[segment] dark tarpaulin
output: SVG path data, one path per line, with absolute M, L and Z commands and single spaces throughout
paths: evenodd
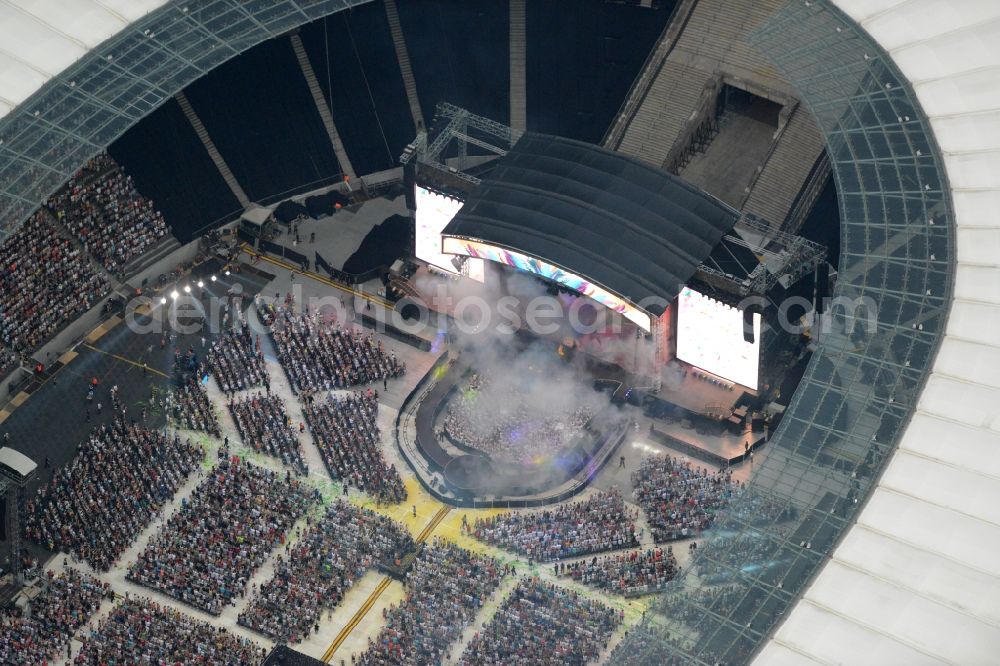
M 738 219 L 738 211 L 674 176 L 629 157 L 590 144 L 548 135 L 526 133 L 472 194 L 442 234 L 477 239 L 536 256 L 582 276 L 636 303 L 648 297 L 672 299 Z M 657 315 L 663 308 L 651 308 Z
M 279 204 L 275 209 L 272 216 L 278 221 L 286 225 L 300 216 L 308 214 L 306 207 L 299 203 L 289 199 Z

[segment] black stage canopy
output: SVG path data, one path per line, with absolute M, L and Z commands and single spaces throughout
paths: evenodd
M 495 162 L 495 169 L 468 198 L 462 209 L 443 231 L 443 235 L 473 238 L 538 257 L 589 279 L 637 304 L 646 297 L 673 298 L 738 219 L 738 212 L 678 178 L 629 157 L 590 144 L 548 135 L 526 132 L 508 154 Z M 650 308 L 654 314 L 661 314 L 662 307 Z

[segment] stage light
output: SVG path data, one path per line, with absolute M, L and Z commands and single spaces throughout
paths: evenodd
M 217 279 L 217 278 L 213 273 L 210 278 L 211 282 L 215 282 Z
M 199 280 L 197 284 L 198 287 L 200 288 L 204 288 L 204 282 L 205 281 Z
M 160 301 L 161 305 L 165 305 L 167 303 L 167 299 L 165 297 L 161 297 Z
M 172 299 L 175 300 L 179 297 L 179 294 L 175 288 L 170 294 Z
M 226 270 L 225 273 L 226 276 L 229 276 L 230 275 L 230 271 L 228 270 Z
M 190 294 L 191 290 L 191 289 L 190 285 L 185 285 L 183 288 L 183 289 L 185 293 Z

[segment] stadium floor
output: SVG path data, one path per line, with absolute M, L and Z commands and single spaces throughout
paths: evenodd
M 2 425 L 11 432 L 11 445 L 31 443 L 31 455 L 49 455 L 56 465 L 71 459 L 77 443 L 98 421 L 93 412 L 91 424 L 85 418 L 87 386 L 94 375 L 99 379 L 98 397 L 106 398 L 109 387 L 117 383 L 132 415 L 147 405 L 151 391 L 167 390 L 173 354 L 171 348 L 159 349 L 159 336 L 134 334 L 127 326 L 118 325 L 92 344 L 78 347 L 79 355 L 45 384 Z M 451 509 L 429 495 L 399 457 L 392 428 L 401 402 L 436 360 L 437 354 L 421 352 L 398 341 L 382 337 L 383 342 L 408 364 L 407 375 L 391 382 L 380 405 L 378 420 L 385 455 L 403 474 L 409 498 L 404 503 L 385 506 L 352 490 L 348 500 L 401 521 L 419 541 L 441 538 L 515 566 L 519 575 L 532 574 L 588 595 L 624 612 L 626 620 L 606 649 L 609 653 L 648 608 L 648 599 L 626 599 L 606 594 L 563 578 L 555 579 L 551 565 L 532 564 L 517 555 L 483 544 L 462 532 L 462 521 L 494 514 L 498 510 Z M 319 629 L 293 648 L 332 664 L 351 662 L 351 655 L 363 651 L 382 628 L 382 611 L 405 597 L 404 586 L 371 570 L 358 581 L 338 607 L 321 618 Z M 250 596 L 244 598 L 239 607 L 229 607 L 215 617 L 124 579 L 127 567 L 156 534 L 165 520 L 190 495 L 201 479 L 195 473 L 179 490 L 158 519 L 148 526 L 109 572 L 99 575 L 118 594 L 142 595 L 271 648 L 270 640 L 236 624 L 237 615 Z M 279 273 L 269 283 L 245 273 L 239 277 L 248 293 L 283 293 L 296 284 L 306 293 L 330 292 L 330 287 L 303 277 Z M 290 417 L 298 421 L 302 410 L 275 355 L 269 339 L 265 335 L 262 345 L 273 392 L 284 401 Z M 302 444 L 309 471 L 307 482 L 319 489 L 326 503 L 341 495 L 341 485 L 329 477 L 314 443 L 306 436 Z M 642 456 L 625 452 L 628 466 L 608 465 L 578 499 L 614 484 L 628 490 L 628 478 Z M 490 619 L 517 580 L 512 576 L 480 611 L 451 655 L 456 659 L 477 628 Z M 234 443 L 241 442 L 220 390 L 212 380 L 206 385 L 224 434 Z M 280 461 L 236 443 L 233 453 L 276 470 L 284 470 Z M 202 434 L 180 431 L 206 447 L 206 470 L 216 462 L 219 440 Z M 201 334 L 190 334 L 170 343 L 184 351 L 189 346 L 201 354 Z M 274 574 L 274 554 L 249 580 L 259 586 Z M 637 434 L 627 445 L 644 450 L 657 446 Z M 163 414 L 150 410 L 147 425 L 161 428 L 166 421 Z M 61 555 L 51 558 L 45 568 L 59 571 L 68 559 Z M 681 566 L 687 565 L 687 550 L 682 542 L 673 546 Z M 306 524 L 303 516 L 289 532 L 289 543 Z M 105 602 L 90 624 L 94 625 L 112 606 Z M 641 546 L 652 546 L 648 528 Z M 78 562 L 71 565 L 93 574 L 85 563 Z M 43 470 L 39 480 L 51 479 L 51 470 Z M 99 419 L 112 418 L 106 405 Z M 50 557 L 48 551 L 35 547 L 39 556 Z M 73 655 L 80 649 L 80 642 L 72 641 Z M 317 517 L 323 507 L 316 507 L 309 515 Z M 150 370 L 143 374 L 142 363 L 147 363 Z M 647 528 L 642 517 L 636 525 Z

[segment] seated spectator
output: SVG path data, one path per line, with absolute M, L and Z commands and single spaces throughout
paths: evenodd
M 379 445 L 381 434 L 376 422 L 378 410 L 378 393 L 369 389 L 365 392 L 353 393 L 340 398 L 331 397 L 324 403 L 314 403 L 312 393 L 307 395 L 303 409 L 304 416 L 331 476 L 357 488 L 382 501 L 393 503 L 404 501 L 407 494 L 401 477 L 394 465 L 387 465 Z
M 115 161 L 109 154 L 102 152 L 92 158 L 82 167 L 81 172 L 87 172 L 92 175 L 98 175 L 105 172 L 117 169 L 118 165 Z
M 244 327 L 240 333 L 229 330 L 224 331 L 212 343 L 207 358 L 208 370 L 213 374 L 222 392 L 230 396 L 236 392 L 255 387 L 264 386 L 269 390 L 269 380 L 265 366 L 263 354 L 258 345 L 255 347 L 248 328 Z
M 107 158 L 101 158 L 103 169 L 97 172 L 83 171 L 73 177 L 47 204 L 71 233 L 77 237 L 86 250 L 114 275 L 121 275 L 128 262 L 139 256 L 169 232 L 161 213 L 153 208 L 153 204 L 136 190 L 131 177 L 124 174 L 120 168 L 106 168 Z
M 421 666 L 450 660 L 447 650 L 459 637 L 481 607 L 500 585 L 504 570 L 495 560 L 466 551 L 452 544 L 436 540 L 432 546 L 425 548 L 407 575 L 405 600 L 398 606 L 393 605 L 383 613 L 385 624 L 377 638 L 369 643 L 368 649 L 351 662 L 363 666 L 390 664 Z
M 751 489 L 743 484 L 738 484 L 737 490 L 725 513 L 726 519 L 733 519 L 740 523 L 761 526 L 769 525 L 794 519 L 798 514 L 795 506 L 788 501 L 773 497 L 760 487 Z
M 712 538 L 703 539 L 698 544 L 697 569 L 700 577 L 709 582 L 716 583 L 734 581 L 749 567 L 759 575 L 782 562 L 787 560 L 787 553 L 783 559 L 781 552 L 784 548 L 784 530 L 777 529 L 778 538 L 770 538 L 764 534 L 756 532 L 739 533 L 734 535 L 713 533 Z
M 81 574 L 73 569 L 68 569 L 56 577 L 52 571 L 47 572 L 47 580 L 38 596 L 31 601 L 31 614 L 23 617 L 18 609 L 12 605 L 12 613 L 0 615 L 0 664 L 38 664 L 53 663 L 59 659 L 77 629 L 86 623 L 97 610 L 103 598 L 109 594 L 109 586 L 90 576 Z
M 204 453 L 201 447 L 137 427 L 118 417 L 114 422 L 98 427 L 81 446 L 78 455 L 54 475 L 50 482 L 40 487 L 34 499 L 27 502 L 25 512 L 25 533 L 28 538 L 52 550 L 64 550 L 82 558 L 96 570 L 107 571 L 169 500 L 203 458 Z
M 296 643 L 306 638 L 319 620 L 322 611 L 336 608 L 352 585 L 379 562 L 395 563 L 415 548 L 414 540 L 402 524 L 366 509 L 360 509 L 339 500 L 331 505 L 322 519 L 284 555 L 278 555 L 273 578 L 262 586 L 245 611 L 239 615 L 239 623 L 264 634 L 278 642 Z
M 308 489 L 297 480 L 287 477 L 283 482 L 274 471 L 249 464 L 236 457 L 220 462 L 151 541 L 128 570 L 127 579 L 162 592 L 215 615 L 221 614 L 224 606 L 243 596 L 248 580 L 267 558 L 273 548 L 284 542 L 287 531 L 318 497 L 318 491 Z
M 484 542 L 520 553 L 535 561 L 546 561 L 583 555 L 609 550 L 638 546 L 633 512 L 627 509 L 617 487 L 594 494 L 585 500 L 538 511 L 499 514 L 488 518 L 477 518 L 473 526 L 473 535 Z
M 221 437 L 221 430 L 213 407 L 203 386 L 197 380 L 193 379 L 187 382 L 179 389 L 168 394 L 166 400 L 166 406 L 176 428 L 197 431 L 205 432 L 215 437 Z
M 718 513 L 726 508 L 739 489 L 738 485 L 733 483 L 729 471 L 714 472 L 668 455 L 652 455 L 644 459 L 639 469 L 632 474 L 633 496 L 646 514 L 655 542 L 661 542 L 694 536 L 711 527 Z
M 267 651 L 249 640 L 234 635 L 225 629 L 202 622 L 169 607 L 160 605 L 150 600 L 132 597 L 120 601 L 89 635 L 82 637 L 83 646 L 73 662 L 76 666 L 93 666 L 137 664 L 161 665 L 190 664 L 203 664 L 213 666 L 255 666 L 263 662 Z
M 623 620 L 623 614 L 573 591 L 544 582 L 537 578 L 524 578 L 498 610 L 488 625 L 474 636 L 459 660 L 460 666 L 500 666 L 575 665 L 596 661 L 608 644 L 610 637 Z
M 33 215 L 0 245 L 0 343 L 14 354 L 27 355 L 34 351 L 81 314 L 92 308 L 109 290 L 108 280 L 92 268 L 87 255 L 58 233 L 48 220 L 49 213 L 43 209 Z
M 589 560 L 580 560 L 570 563 L 555 563 L 554 568 L 556 575 L 569 577 L 578 582 L 614 593 L 630 597 L 651 593 L 665 588 L 669 582 L 675 578 L 680 570 L 671 547 L 665 552 L 659 547 L 642 551 L 612 554 L 601 557 L 596 556 Z
M 679 636 L 664 630 L 663 626 L 654 626 L 644 623 L 630 629 L 624 640 L 619 643 L 607 659 L 607 663 L 617 666 L 648 666 L 653 663 L 659 666 L 690 666 L 691 660 L 682 651 L 682 643 Z M 704 649 L 698 655 L 704 658 L 704 663 L 717 664 L 725 663 L 715 657 L 715 653 Z
M 377 382 L 401 376 L 405 371 L 405 365 L 397 359 L 394 352 L 386 354 L 381 341 L 376 341 L 373 335 L 359 330 L 346 330 L 335 324 L 324 322 L 319 312 L 312 315 L 296 314 L 288 308 L 280 307 L 275 312 L 271 335 L 280 361 L 288 376 L 293 389 L 297 392 L 348 388 L 353 386 Z
M 286 413 L 281 399 L 276 396 L 265 396 L 258 392 L 254 395 L 230 400 L 228 406 L 243 442 L 256 451 L 278 458 L 286 465 L 303 474 L 308 471 L 297 435 Z
M 705 610 L 710 610 L 718 616 L 727 617 L 747 598 L 749 586 L 745 581 L 738 585 L 704 586 L 678 593 L 656 596 L 653 608 L 664 615 L 679 622 L 694 626 L 704 619 Z

